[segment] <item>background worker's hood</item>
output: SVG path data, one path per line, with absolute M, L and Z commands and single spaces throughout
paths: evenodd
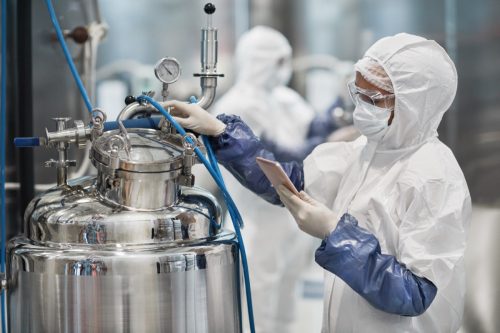
M 236 48 L 235 58 L 237 78 L 236 79 L 237 83 L 242 83 L 267 90 L 271 90 L 280 85 L 287 84 L 287 82 L 280 82 L 280 78 L 284 76 L 291 75 L 292 70 L 290 61 L 292 53 L 292 49 L 287 39 L 278 31 L 268 27 L 262 26 L 256 26 L 249 31 L 242 35 Z M 280 58 L 284 58 L 288 61 L 282 66 L 277 65 Z

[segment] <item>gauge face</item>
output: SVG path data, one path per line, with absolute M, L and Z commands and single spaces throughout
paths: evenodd
M 168 84 L 174 83 L 180 76 L 181 72 L 180 63 L 174 58 L 168 57 L 166 58 L 162 58 L 155 66 L 155 76 L 162 82 Z

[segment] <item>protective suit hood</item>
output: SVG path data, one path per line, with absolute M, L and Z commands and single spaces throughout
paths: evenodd
M 432 137 L 437 137 L 437 129 L 444 114 L 453 102 L 457 88 L 457 71 L 452 61 L 444 49 L 435 41 L 404 33 L 393 36 L 382 38 L 366 51 L 365 56 L 373 58 L 380 63 L 392 81 L 396 98 L 393 122 L 378 146 L 378 151 L 409 148 L 420 145 Z
M 237 67 L 235 70 L 238 74 L 237 79 L 237 83 L 242 83 L 249 84 L 260 87 L 264 89 L 272 89 L 288 82 L 279 82 L 288 80 L 291 74 L 291 66 L 290 62 L 292 51 L 290 44 L 284 36 L 276 30 L 265 26 L 257 26 L 241 36 L 236 48 L 235 58 Z M 281 57 L 287 60 L 283 65 L 277 65 Z

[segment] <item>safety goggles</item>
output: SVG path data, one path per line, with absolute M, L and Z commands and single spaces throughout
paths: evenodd
M 389 108 L 389 101 L 393 100 L 395 96 L 394 94 L 389 94 L 385 95 L 380 92 L 375 90 L 371 90 L 360 88 L 356 85 L 354 81 L 350 81 L 347 85 L 350 96 L 356 106 L 361 101 L 378 107 L 392 109 L 395 107 L 391 106 Z

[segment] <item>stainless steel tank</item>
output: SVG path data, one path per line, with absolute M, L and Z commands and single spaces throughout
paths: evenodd
M 98 172 L 97 177 L 85 177 L 58 186 L 33 199 L 25 213 L 25 234 L 10 241 L 8 249 L 8 317 L 10 332 L 240 332 L 240 309 L 238 249 L 234 234 L 219 227 L 222 221 L 220 207 L 212 195 L 200 188 L 180 185 L 186 182 L 185 166 L 188 155 L 180 136 L 153 129 L 129 129 L 127 134 L 117 130 L 106 132 L 92 142 L 91 159 Z

